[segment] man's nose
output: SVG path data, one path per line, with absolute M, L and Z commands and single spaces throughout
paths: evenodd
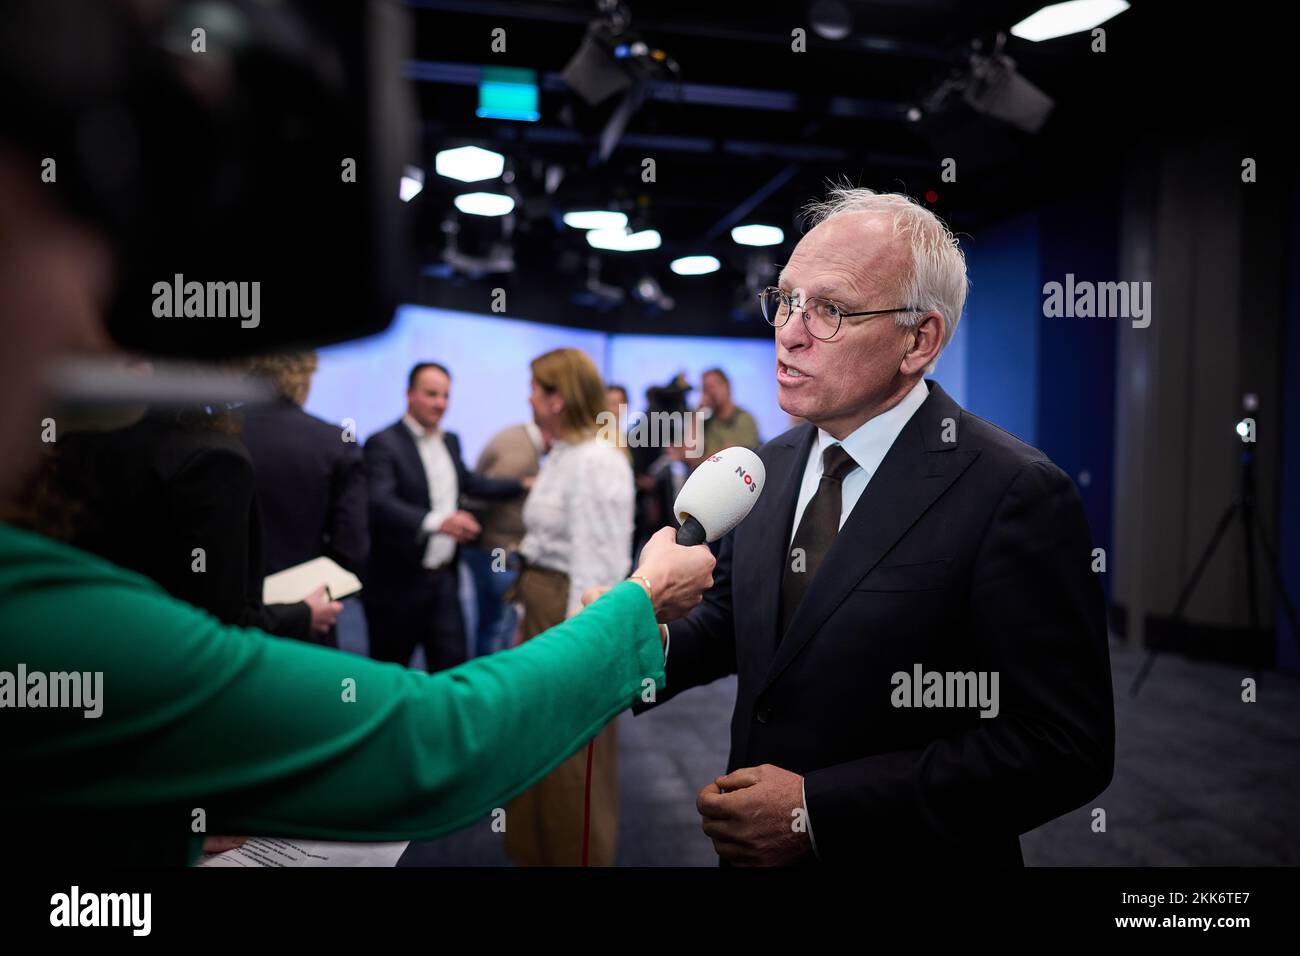
M 808 347 L 812 340 L 804 320 L 802 308 L 794 308 L 786 322 L 776 330 L 778 343 L 788 351 Z

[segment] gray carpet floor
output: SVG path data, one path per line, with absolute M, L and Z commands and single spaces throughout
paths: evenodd
M 1109 789 L 1087 805 L 1021 836 L 1027 865 L 1300 865 L 1300 679 L 1268 670 L 1261 674 L 1255 704 L 1241 701 L 1241 679 L 1254 676 L 1249 670 L 1163 655 L 1138 698 L 1129 697 L 1128 686 L 1142 655 L 1113 640 L 1111 650 L 1116 693 L 1117 749 L 1115 776 Z M 665 707 L 636 718 L 626 713 L 619 718 L 621 808 L 617 864 L 625 866 L 716 866 L 716 855 L 700 828 L 694 800 L 699 789 L 726 768 L 728 726 L 735 695 L 734 678 L 685 693 Z M 487 818 L 481 823 L 439 840 L 411 844 L 401 865 L 510 865 Z M 364 651 L 364 620 L 350 601 L 339 631 L 344 649 Z M 1106 832 L 1093 832 L 1093 808 L 1105 809 Z

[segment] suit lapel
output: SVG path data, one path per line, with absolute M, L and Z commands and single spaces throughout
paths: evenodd
M 414 476 L 419 488 L 423 489 L 423 495 L 420 501 L 413 503 L 427 508 L 430 500 L 430 490 L 428 484 L 428 480 L 416 441 L 404 422 L 400 421 L 394 426 L 397 434 L 397 443 L 406 460 L 406 464 Z
M 462 463 L 458 435 L 444 430 L 442 434 L 443 440 L 452 464 L 452 469 L 457 485 L 457 497 L 458 501 L 461 494 L 466 493 L 464 486 L 465 482 L 465 477 L 461 467 Z
M 959 424 L 961 409 L 932 381 L 930 395 L 901 431 L 850 514 L 812 582 L 773 658 L 763 689 L 771 685 L 858 584 L 978 456 L 978 451 L 962 451 L 958 429 L 957 442 L 944 442 L 945 418 Z M 780 547 L 782 571 L 789 543 L 783 538 Z M 767 589 L 780 594 L 779 572 Z M 799 459 L 799 475 L 806 461 L 807 445 Z
M 809 451 L 816 439 L 817 429 L 807 424 L 791 432 L 778 449 L 767 477 L 768 490 L 762 495 L 747 521 L 760 532 L 754 553 L 762 556 L 755 595 L 759 621 L 764 630 L 762 648 L 764 659 L 768 659 L 776 647 L 779 634 L 781 582 L 786 560 L 792 523 Z

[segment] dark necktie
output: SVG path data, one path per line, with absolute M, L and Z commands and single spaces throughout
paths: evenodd
M 837 536 L 840 523 L 842 495 L 842 479 L 856 468 L 857 464 L 841 445 L 835 444 L 824 450 L 822 475 L 816 492 L 806 507 L 786 560 L 782 584 L 782 619 L 778 642 L 783 638 L 813 578 Z

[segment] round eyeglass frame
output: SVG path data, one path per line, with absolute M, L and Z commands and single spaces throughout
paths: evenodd
M 811 336 L 822 341 L 833 339 L 839 332 L 844 318 L 864 316 L 874 316 L 904 312 L 920 312 L 927 311 L 913 307 L 904 307 L 880 310 L 846 312 L 837 304 L 831 300 L 821 297 L 811 297 L 805 299 L 799 307 L 805 327 Z M 793 295 L 778 288 L 769 286 L 759 291 L 758 295 L 761 312 L 766 322 L 774 328 L 781 328 L 786 324 L 795 310 Z M 808 307 L 810 302 L 821 302 L 829 306 L 837 318 L 835 329 L 828 336 L 821 336 L 814 332 L 808 317 Z M 771 293 L 779 297 L 778 316 L 783 309 L 787 318 L 778 322 L 767 314 L 766 299 Z

